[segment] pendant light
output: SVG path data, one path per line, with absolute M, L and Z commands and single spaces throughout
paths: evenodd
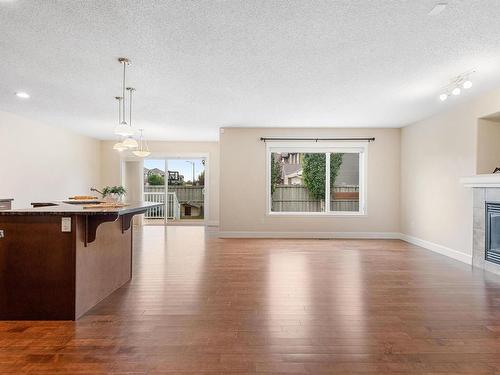
M 135 92 L 135 89 L 131 87 L 127 87 L 126 89 L 129 93 L 129 106 L 130 104 L 129 113 L 129 126 L 132 130 L 132 95 L 134 90 Z M 133 148 L 137 148 L 138 144 L 136 140 L 131 136 L 133 135 L 130 135 L 122 142 L 124 146 L 131 149 Z
M 126 137 L 132 136 L 134 133 L 132 126 L 126 122 L 125 117 L 125 98 L 126 76 L 126 65 L 130 65 L 130 61 L 126 58 L 119 58 L 118 60 L 123 66 L 123 70 L 122 93 L 122 108 L 123 116 L 122 120 L 119 124 L 114 130 L 115 134 Z
M 151 153 L 149 150 L 149 148 L 146 141 L 143 138 L 143 129 L 139 129 L 140 133 L 140 136 L 139 149 L 133 151 L 133 154 L 139 157 L 146 157 L 150 155 Z
M 120 124 L 122 120 L 122 116 L 121 112 L 122 106 L 122 99 L 124 98 L 116 96 L 115 98 L 118 102 L 119 111 L 119 115 L 118 124 Z M 121 141 L 118 141 L 118 142 L 114 144 L 113 149 L 119 151 L 119 152 L 123 151 L 127 149 L 127 147 L 125 147 Z

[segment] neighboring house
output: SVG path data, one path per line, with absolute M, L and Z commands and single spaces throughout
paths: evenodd
M 302 166 L 299 164 L 282 164 L 282 179 L 284 184 L 287 185 L 301 185 L 302 183 Z
M 301 153 L 283 153 L 279 155 L 279 161 L 281 165 L 281 169 L 282 173 L 281 178 L 283 184 L 288 185 L 302 185 L 303 183 L 301 159 Z M 342 163 L 335 181 L 335 186 L 355 186 L 359 185 L 359 158 L 358 154 L 352 153 L 345 153 L 342 159 Z
M 281 166 L 281 179 L 283 184 L 288 185 L 298 185 L 302 184 L 302 167 L 300 163 L 301 159 L 301 153 L 282 153 L 278 155 L 278 160 Z
M 280 160 L 282 164 L 300 164 L 301 154 L 302 153 L 281 153 L 280 156 L 281 160 Z

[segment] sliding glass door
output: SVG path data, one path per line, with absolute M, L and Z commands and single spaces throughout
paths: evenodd
M 168 158 L 164 159 L 145 159 L 144 164 L 144 201 L 165 203 L 162 207 L 148 211 L 145 216 L 145 225 L 159 224 L 164 226 L 168 223 L 184 225 L 203 224 L 205 216 L 205 168 L 206 160 L 202 158 L 187 159 L 183 158 Z

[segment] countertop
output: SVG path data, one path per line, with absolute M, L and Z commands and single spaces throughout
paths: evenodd
M 14 200 L 15 199 L 9 198 L 0 198 L 0 202 L 10 202 Z
M 118 214 L 119 216 L 131 213 L 137 213 L 146 211 L 148 208 L 162 206 L 163 203 L 142 202 L 125 202 L 126 206 L 117 208 L 83 208 L 84 204 L 72 204 L 61 202 L 47 202 L 52 205 L 43 207 L 19 209 L 15 209 L 4 211 L 0 211 L 0 216 L 27 215 L 88 215 Z

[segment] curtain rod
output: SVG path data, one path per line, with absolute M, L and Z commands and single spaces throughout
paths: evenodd
M 291 138 L 269 137 L 261 137 L 260 140 L 265 142 L 268 141 L 313 141 L 317 142 L 320 141 L 362 141 L 371 142 L 375 141 L 375 137 L 345 138 Z

